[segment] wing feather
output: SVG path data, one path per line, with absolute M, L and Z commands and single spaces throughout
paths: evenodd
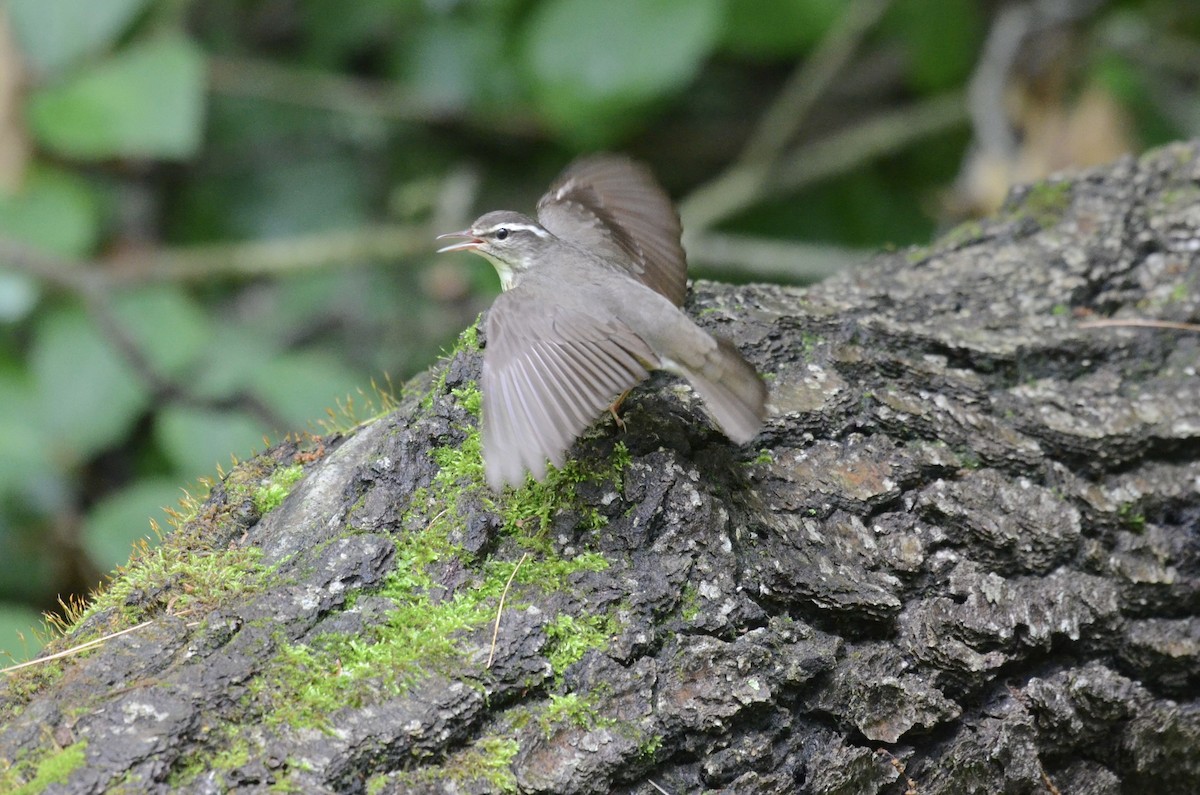
M 487 337 L 481 386 L 483 394 L 483 451 L 487 478 L 492 488 L 520 484 L 527 469 L 539 480 L 545 475 L 547 460 L 560 467 L 568 448 L 614 397 L 647 377 L 646 364 L 656 364 L 656 357 L 644 341 L 617 320 L 600 320 L 586 311 L 553 306 L 525 312 L 523 302 L 530 299 L 518 286 L 500 295 L 487 316 Z
M 564 368 L 561 358 L 568 353 L 563 351 L 559 356 L 543 354 L 541 345 L 533 349 L 539 365 L 543 368 L 557 388 L 561 399 L 560 408 L 569 413 L 569 421 L 576 424 L 589 422 L 592 418 L 586 415 L 587 398 L 569 370 Z
M 623 267 L 635 278 L 679 306 L 686 296 L 686 257 L 680 241 L 682 228 L 674 205 L 646 167 L 626 157 L 608 154 L 584 157 L 568 166 L 537 204 L 538 221 L 554 234 Z

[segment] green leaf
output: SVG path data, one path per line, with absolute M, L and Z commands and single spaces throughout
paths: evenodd
M 167 515 L 163 508 L 175 508 L 183 494 L 177 481 L 171 478 L 154 478 L 139 481 L 124 490 L 103 499 L 90 512 L 84 522 L 82 538 L 84 547 L 92 561 L 104 572 L 127 562 L 136 541 L 147 539 L 153 543 L 158 540 L 151 528 L 152 517 L 161 527 L 166 527 Z
M 229 397 L 242 390 L 251 382 L 256 372 L 268 361 L 278 355 L 282 345 L 270 335 L 237 323 L 222 323 L 210 338 L 205 351 L 204 360 L 191 384 L 197 394 L 216 399 Z M 295 320 L 301 315 L 292 315 L 290 319 Z
M 155 436 L 159 445 L 177 469 L 189 479 L 212 474 L 218 465 L 228 470 L 233 455 L 242 461 L 264 447 L 263 439 L 265 430 L 256 419 L 240 412 L 228 412 L 176 407 L 168 407 L 158 413 L 155 423 Z
M 980 6 L 973 0 L 941 0 L 935 3 L 928 0 L 897 0 L 884 19 L 882 27 L 901 41 L 907 49 L 910 61 L 910 80 L 917 89 L 930 92 L 946 89 L 959 83 L 967 77 L 977 59 L 984 29 Z
M 80 309 L 71 307 L 47 314 L 36 327 L 30 353 L 30 366 L 36 403 L 36 418 L 44 435 L 52 441 L 52 456 L 64 464 L 72 465 L 122 438 L 138 415 L 148 404 L 150 395 L 129 365 Z
M 314 351 L 293 353 L 270 360 L 256 373 L 251 386 L 253 392 L 258 395 L 287 420 L 290 427 L 275 429 L 276 433 L 309 429 L 316 421 L 326 419 L 328 410 L 336 407 L 336 401 L 356 392 L 365 380 L 361 375 L 344 366 L 336 357 L 323 353 Z
M 52 253 L 68 257 L 86 257 L 94 251 L 100 232 L 100 204 L 90 185 L 76 174 L 44 166 L 36 166 L 29 171 L 21 187 L 12 194 L 0 193 L 0 236 L 9 237 Z
M 189 242 L 206 242 L 230 238 L 274 238 L 313 233 L 321 230 L 358 227 L 369 214 L 367 208 L 369 191 L 361 164 L 350 157 L 334 152 L 309 153 L 294 158 L 287 152 L 279 152 L 273 158 L 270 168 L 251 168 L 244 165 L 236 169 L 200 173 L 184 185 L 176 204 L 182 223 L 175 235 Z M 286 134 L 254 142 L 253 147 L 277 147 Z
M 483 27 L 474 20 L 467 22 L 458 18 L 435 18 L 420 26 L 413 32 L 415 39 L 399 52 L 403 71 L 417 97 L 427 104 L 436 107 L 461 107 L 477 97 L 487 83 L 487 73 L 496 71 L 503 63 L 503 30 L 495 25 Z
M 17 273 L 0 270 L 0 323 L 13 323 L 21 320 L 27 316 L 36 305 L 40 295 L 40 289 L 38 284 L 33 278 Z
M 61 154 L 78 158 L 141 157 L 184 158 L 196 153 L 201 141 L 205 75 L 202 53 L 185 39 L 163 38 L 123 51 L 93 68 L 74 75 L 65 82 L 34 92 L 29 104 L 28 117 L 33 134 L 43 145 Z
M 806 52 L 826 33 L 847 5 L 845 0 L 729 0 L 725 22 L 722 28 L 722 48 L 734 53 L 755 58 L 771 58 L 793 56 Z
M 177 286 L 157 286 L 123 294 L 116 299 L 114 308 L 118 317 L 157 370 L 169 376 L 177 375 L 196 360 L 205 349 L 211 337 L 210 324 L 201 309 Z
M 718 36 L 724 10 L 722 0 L 550 0 L 537 7 L 527 29 L 524 54 L 539 105 L 550 124 L 572 138 L 592 146 L 607 143 L 626 132 L 635 122 L 630 114 L 651 101 L 686 85 L 695 76 Z
M 0 406 L 5 407 L 0 413 L 0 439 L 4 439 L 4 451 L 0 458 L 0 495 L 32 491 L 36 485 L 43 487 L 55 479 L 54 468 L 49 457 L 50 441 L 41 425 L 30 420 L 37 414 L 35 396 L 27 380 L 14 373 L 0 372 Z
M 0 602 L 0 665 L 23 662 L 34 657 L 44 644 L 38 635 L 45 634 L 43 618 L 38 612 L 27 607 L 11 602 Z
M 16 39 L 30 65 L 39 73 L 46 75 L 59 71 L 84 57 L 109 49 L 137 14 L 149 4 L 148 0 L 16 0 L 8 0 L 6 5 Z

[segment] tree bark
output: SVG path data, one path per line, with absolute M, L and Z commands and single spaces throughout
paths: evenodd
M 76 655 L 9 675 L 0 702 L 0 782 L 51 792 L 292 792 L 787 793 L 1193 793 L 1200 790 L 1200 337 L 1191 329 L 1086 326 L 1099 317 L 1200 322 L 1200 146 L 1187 143 L 1015 191 L 998 217 L 957 228 L 927 249 L 886 254 L 860 269 L 810 289 L 695 284 L 689 307 L 702 325 L 733 340 L 770 381 L 774 415 L 753 445 L 736 449 L 709 423 L 696 396 L 658 375 L 626 400 L 624 433 L 602 420 L 572 449 L 572 462 L 546 485 L 493 496 L 482 484 L 476 427 L 478 350 L 471 340 L 405 391 L 396 410 L 336 436 L 285 443 L 235 469 L 157 550 L 132 563 L 53 651 L 147 622 Z

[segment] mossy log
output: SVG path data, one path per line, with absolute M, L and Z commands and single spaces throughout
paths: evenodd
M 45 792 L 640 793 L 1200 793 L 1200 338 L 1194 329 L 1088 325 L 1099 318 L 1200 322 L 1200 147 L 1190 143 L 1016 191 L 997 217 L 956 230 L 926 249 L 893 253 L 812 289 L 695 284 L 688 308 L 703 326 L 731 338 L 770 379 L 774 414 L 753 446 L 733 448 L 706 419 L 698 399 L 676 381 L 656 376 L 626 401 L 624 432 L 599 421 L 548 483 L 494 496 L 482 485 L 477 428 L 479 341 L 469 332 L 453 355 L 405 390 L 394 410 L 337 435 L 282 444 L 231 472 L 158 548 L 132 564 L 48 653 L 135 626 L 80 653 L 7 676 L 0 699 L 0 783 Z

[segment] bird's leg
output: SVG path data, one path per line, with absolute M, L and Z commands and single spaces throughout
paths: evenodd
M 623 433 L 626 429 L 626 425 L 623 419 L 619 415 L 619 411 L 623 402 L 632 390 L 632 388 L 624 391 L 608 408 L 609 411 L 615 423 Z

